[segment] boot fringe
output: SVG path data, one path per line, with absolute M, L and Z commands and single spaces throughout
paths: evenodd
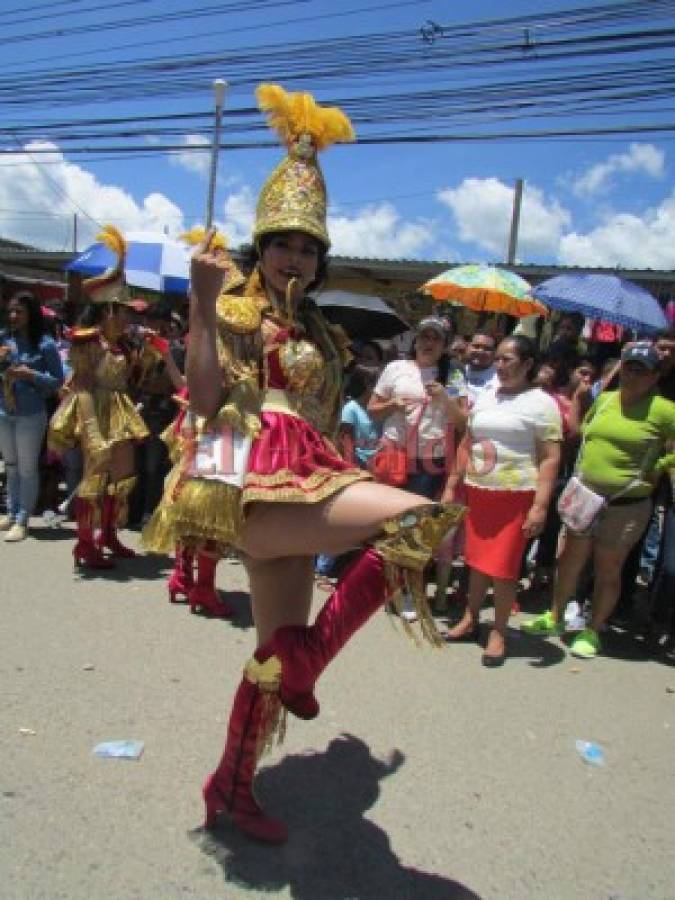
M 412 599 L 423 639 L 434 647 L 444 646 L 444 642 L 434 620 L 426 593 L 424 581 L 424 570 L 433 557 L 434 551 L 442 542 L 449 530 L 454 530 L 465 514 L 466 508 L 456 504 L 430 504 L 409 510 L 396 518 L 383 522 L 383 536 L 373 544 L 382 557 L 385 565 L 385 578 L 389 599 L 399 614 L 399 621 L 404 632 L 418 646 L 422 645 L 415 630 L 401 614 L 403 610 L 403 597 L 406 592 Z
M 280 701 L 279 692 L 281 680 L 281 662 L 278 657 L 272 656 L 264 662 L 260 662 L 253 657 L 247 661 L 244 671 L 244 675 L 247 680 L 258 687 L 261 693 L 261 703 L 260 726 L 257 737 L 256 746 L 256 761 L 272 750 L 275 745 L 280 747 L 285 739 L 287 724 L 287 711 Z

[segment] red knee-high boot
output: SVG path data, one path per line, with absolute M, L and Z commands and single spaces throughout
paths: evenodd
M 77 528 L 77 540 L 73 552 L 74 563 L 77 568 L 79 566 L 98 569 L 109 569 L 114 567 L 114 562 L 106 558 L 94 542 L 93 531 L 93 521 L 96 501 L 76 496 L 74 503 L 74 510 Z
M 318 715 L 319 705 L 313 693 L 314 684 L 321 673 L 352 636 L 385 602 L 392 593 L 400 599 L 401 586 L 411 592 L 419 617 L 423 635 L 435 646 L 443 645 L 429 610 L 424 587 L 423 572 L 435 549 L 450 529 L 461 520 L 465 508 L 452 504 L 435 504 L 409 510 L 396 519 L 383 522 L 383 533 L 372 548 L 364 550 L 345 572 L 334 592 L 325 603 L 311 627 L 289 626 L 277 630 L 269 641 L 255 652 L 255 658 L 260 662 L 277 659 L 281 664 L 280 700 L 289 711 L 302 719 L 312 719 Z
M 123 526 L 126 521 L 128 502 L 128 498 L 136 481 L 135 476 L 116 483 L 111 483 L 108 487 L 108 493 L 103 499 L 101 519 L 101 530 L 97 538 L 96 542 L 99 549 L 108 549 L 114 556 L 122 558 L 132 558 L 136 556 L 136 552 L 121 543 L 117 535 L 117 528 Z
M 235 696 L 229 722 L 226 743 L 221 760 L 215 772 L 209 776 L 203 788 L 203 795 L 206 807 L 205 827 L 209 828 L 214 824 L 219 813 L 228 813 L 235 825 L 252 838 L 271 844 L 281 844 L 287 840 L 287 829 L 282 822 L 266 815 L 253 796 L 253 780 L 258 759 L 263 745 L 278 722 L 279 708 L 278 696 L 275 692 L 278 685 L 278 666 L 276 671 L 273 685 L 251 680 L 251 664 L 249 664 Z M 266 667 L 257 667 L 259 671 Z
M 313 693 L 314 685 L 320 674 L 348 641 L 385 602 L 387 595 L 382 555 L 370 547 L 363 551 L 347 569 L 310 627 L 290 626 L 278 629 L 270 640 L 255 652 L 255 658 L 261 663 L 276 656 L 281 662 L 280 700 L 289 711 L 303 719 L 313 719 L 319 714 L 319 705 Z
M 188 600 L 192 614 L 200 612 L 209 616 L 230 618 L 234 612 L 231 606 L 222 600 L 215 586 L 215 573 L 218 561 L 218 557 L 200 550 L 197 554 L 197 579 L 195 584 L 188 594 Z
M 177 544 L 175 554 L 174 566 L 168 581 L 168 589 L 170 602 L 174 603 L 178 602 L 176 598 L 180 595 L 188 599 L 190 591 L 194 588 L 193 568 L 194 556 L 193 552 Z

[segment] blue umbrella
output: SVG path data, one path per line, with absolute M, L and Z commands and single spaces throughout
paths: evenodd
M 587 317 L 622 325 L 635 330 L 657 330 L 667 327 L 666 317 L 657 300 L 647 290 L 632 282 L 614 275 L 600 274 L 566 274 L 547 279 L 533 289 L 532 295 L 547 306 L 554 309 L 580 313 Z
M 130 285 L 160 292 L 187 293 L 189 282 L 190 254 L 191 250 L 186 245 L 161 234 L 146 232 L 131 232 L 125 235 L 127 246 L 127 255 L 125 263 L 125 272 L 126 282 Z M 115 264 L 115 255 L 101 243 L 94 243 L 68 265 L 67 270 L 77 272 L 86 277 L 98 275 Z

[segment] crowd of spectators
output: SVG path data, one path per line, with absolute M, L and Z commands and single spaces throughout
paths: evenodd
M 577 656 L 597 655 L 608 621 L 626 621 L 640 596 L 651 648 L 672 655 L 675 642 L 675 514 L 672 482 L 675 444 L 675 337 L 671 331 L 655 336 L 621 335 L 622 344 L 595 344 L 582 338 L 583 319 L 563 315 L 542 352 L 537 342 L 517 332 L 504 336 L 496 327 L 480 327 L 471 335 L 456 334 L 450 320 L 433 315 L 422 319 L 403 351 L 389 341 L 356 341 L 337 443 L 342 455 L 370 470 L 379 451 L 388 445 L 405 449 L 406 469 L 402 487 L 433 499 L 459 500 L 469 506 L 465 526 L 430 579 L 436 582 L 436 612 L 449 612 L 448 641 L 478 639 L 481 609 L 489 596 L 496 610 L 482 656 L 483 665 L 500 666 L 507 654 L 508 623 L 525 589 L 538 614 L 521 626 L 525 632 L 544 637 L 563 635 L 574 607 L 577 631 L 570 648 Z M 4 307 L 0 346 L 0 449 L 4 470 L 4 513 L 0 525 L 9 544 L 27 538 L 30 515 L 41 513 L 50 526 L 66 515 L 81 476 L 81 460 L 77 448 L 57 458 L 46 449 L 45 432 L 69 377 L 67 328 L 26 291 L 14 295 Z M 141 528 L 157 506 L 170 465 L 162 434 L 177 414 L 174 380 L 160 363 L 132 398 L 151 435 L 136 446 L 137 487 L 130 502 L 130 524 Z M 145 327 L 168 340 L 178 370 L 184 365 L 186 322 L 166 303 L 137 302 L 130 334 Z M 574 474 L 606 500 L 589 531 L 578 533 L 561 522 L 557 501 Z M 321 557 L 316 571 L 331 575 L 339 571 L 340 560 Z M 416 613 L 404 606 L 401 614 L 413 620 Z

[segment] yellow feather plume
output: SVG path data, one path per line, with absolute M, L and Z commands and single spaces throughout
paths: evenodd
M 125 239 L 119 230 L 114 226 L 109 224 L 104 226 L 101 232 L 96 236 L 96 240 L 102 243 L 117 256 L 117 267 L 122 268 L 126 256 L 127 246 Z
M 116 258 L 115 264 L 100 275 L 83 280 L 82 287 L 86 293 L 92 296 L 103 287 L 124 278 L 124 265 L 127 249 L 126 241 L 120 231 L 112 225 L 105 225 L 100 233 L 96 236 L 96 240 L 103 244 L 115 254 Z
M 303 134 L 310 134 L 317 150 L 321 150 L 337 142 L 347 142 L 355 140 L 355 134 L 349 118 L 338 107 L 322 107 L 318 105 L 311 94 L 302 92 L 288 93 L 280 85 L 262 84 L 255 90 L 260 110 L 267 113 L 269 126 L 276 130 L 284 144 L 289 146 Z
M 206 235 L 206 231 L 204 227 L 200 226 L 196 226 L 185 232 L 180 235 L 180 239 L 184 241 L 191 246 L 195 246 L 203 242 Z M 211 249 L 227 249 L 228 243 L 226 236 L 220 232 L 216 231 L 211 241 L 210 246 Z

